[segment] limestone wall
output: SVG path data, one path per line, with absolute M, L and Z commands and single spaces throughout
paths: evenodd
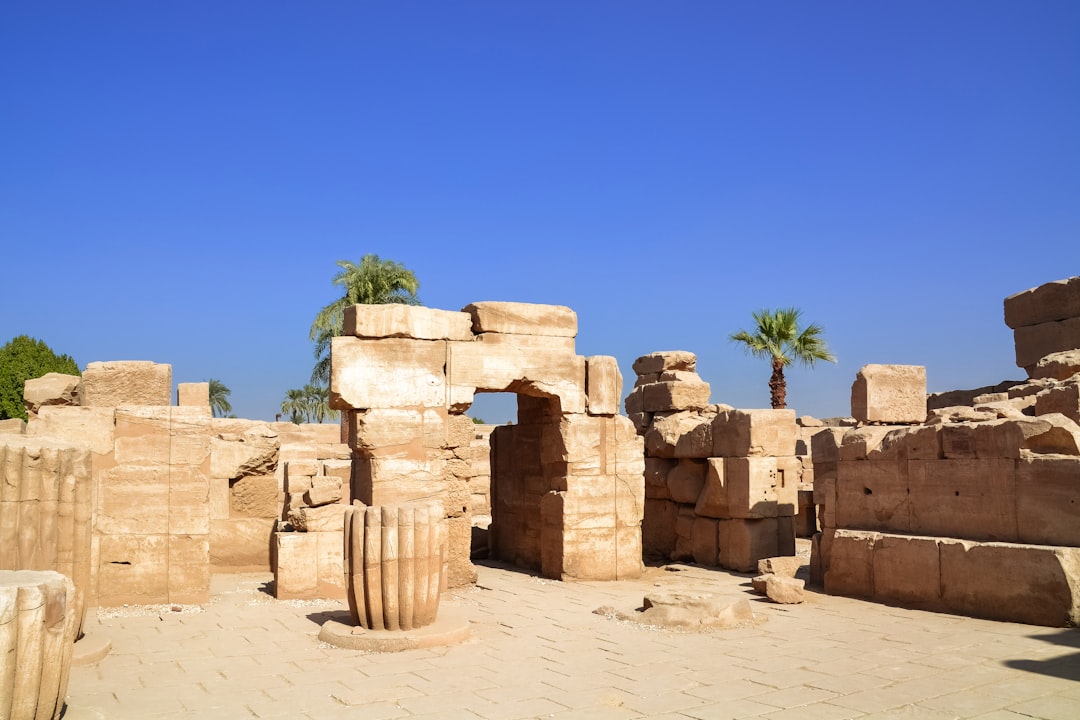
M 696 374 L 696 358 L 691 352 L 659 352 L 639 358 L 633 365 L 638 379 L 626 402 L 627 411 L 644 439 L 646 496 L 642 543 L 646 557 L 655 560 L 687 560 L 744 572 L 756 570 L 759 559 L 795 553 L 795 523 L 803 463 L 795 454 L 797 431 L 794 410 L 737 410 L 728 406 L 709 404 L 709 386 Z
M 621 381 L 614 358 L 576 355 L 577 316 L 567 307 L 516 303 L 475 303 L 458 312 L 403 306 L 356 306 L 345 311 L 345 334 L 332 344 L 331 405 L 348 413 L 349 442 L 354 454 L 352 496 L 366 504 L 389 505 L 424 499 L 442 500 L 448 529 L 448 577 L 450 586 L 472 582 L 475 576 L 470 559 L 473 497 L 483 494 L 473 480 L 490 484 L 492 553 L 554 577 L 607 578 L 636 576 L 641 570 L 640 526 L 643 492 L 641 445 L 628 420 L 617 415 Z M 492 433 L 495 461 L 488 476 L 476 460 L 475 427 L 465 414 L 477 391 L 517 393 L 519 400 L 519 423 Z

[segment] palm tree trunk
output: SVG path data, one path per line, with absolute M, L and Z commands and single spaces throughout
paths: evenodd
M 786 408 L 786 382 L 783 371 L 784 363 L 778 358 L 773 358 L 772 363 L 772 373 L 769 384 L 771 395 L 771 405 L 773 409 L 782 409 Z

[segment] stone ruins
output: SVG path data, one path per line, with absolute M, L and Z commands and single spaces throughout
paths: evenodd
M 739 409 L 710 402 L 710 387 L 697 375 L 695 355 L 684 351 L 655 352 L 634 361 L 636 379 L 621 415 L 622 379 L 614 357 L 576 355 L 577 315 L 568 307 L 480 301 L 458 312 L 400 305 L 352 306 L 332 347 L 331 405 L 343 413 L 341 424 L 310 425 L 213 418 L 206 382 L 172 385 L 171 366 L 149 362 L 94 362 L 80 378 L 53 373 L 25 383 L 28 420 L 0 422 L 0 587 L 55 597 L 39 636 L 54 644 L 62 627 L 78 637 L 87 608 L 133 604 L 208 603 L 211 574 L 223 571 L 272 571 L 277 598 L 350 598 L 355 629 L 427 624 L 433 617 L 429 593 L 475 582 L 474 558 L 489 557 L 556 580 L 615 580 L 640 576 L 645 563 L 686 562 L 761 576 L 753 584 L 779 603 L 802 600 L 795 538 L 811 537 L 810 580 L 826 592 L 953 613 L 1051 626 L 1080 624 L 1080 276 L 1017 293 L 1004 302 L 1005 323 L 1014 330 L 1016 362 L 1028 379 L 928 396 L 924 367 L 868 364 L 858 372 L 851 389 L 851 418 L 820 421 L 787 410 Z M 497 427 L 475 425 L 466 412 L 482 391 L 517 395 L 517 422 Z M 17 602 L 0 601 L 0 630 L 15 617 Z M 29 571 L 59 574 L 71 588 L 60 588 L 53 578 L 17 575 Z M 38 674 L 33 682 L 62 683 Z

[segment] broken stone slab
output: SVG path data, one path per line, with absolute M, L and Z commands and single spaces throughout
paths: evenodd
M 586 372 L 585 376 L 587 407 L 588 415 L 618 415 L 622 388 L 622 378 L 616 358 L 609 356 L 591 356 L 586 358 Z
M 758 571 L 760 575 L 772 574 L 780 576 L 794 578 L 797 573 L 805 563 L 803 558 L 796 556 L 780 556 L 782 557 L 765 558 L 758 561 Z
M 654 373 L 658 374 L 665 371 L 676 370 L 696 372 L 696 354 L 686 351 L 659 351 L 637 358 L 633 364 L 633 370 L 638 376 Z
M 344 527 L 344 515 L 349 506 L 338 504 L 315 507 L 316 508 L 304 507 L 288 512 L 288 520 L 298 532 L 342 532 Z
M 1014 330 L 1023 327 L 1080 316 L 1080 275 L 1051 282 L 1012 295 L 1003 300 L 1005 325 Z
M 643 610 L 630 613 L 616 613 L 618 619 L 649 625 L 693 629 L 717 629 L 738 627 L 762 621 L 763 617 L 755 615 L 748 600 L 742 599 L 735 602 L 714 595 L 681 593 L 656 593 L 644 596 Z
M 407 338 L 421 340 L 472 340 L 472 318 L 468 313 L 448 311 L 425 307 L 400 304 L 366 304 L 347 307 L 344 312 L 343 335 L 365 338 Z
M 1080 372 L 1080 350 L 1068 350 L 1048 355 L 1039 360 L 1032 370 L 1031 379 L 1044 379 L 1065 380 Z
M 323 476 L 312 477 L 312 486 L 304 492 L 304 503 L 313 508 L 340 502 L 342 498 L 342 483 L 340 478 Z
M 36 415 L 41 406 L 78 406 L 81 381 L 81 376 L 50 372 L 40 377 L 26 380 L 24 386 L 24 405 L 29 415 Z
M 1044 322 L 1040 324 L 1020 327 L 1014 330 L 1016 365 L 1027 370 L 1030 377 L 1032 371 L 1044 357 L 1053 354 L 1080 348 L 1080 316 L 1057 321 Z
M 780 604 L 798 604 L 804 602 L 804 580 L 772 574 L 766 576 L 765 592 L 769 599 Z
M 144 361 L 90 362 L 82 374 L 81 405 L 91 407 L 116 407 L 122 405 L 170 406 L 172 397 L 171 365 Z
M 1059 413 L 1080 424 L 1080 381 L 1073 380 L 1042 391 L 1035 397 L 1035 416 L 1044 416 L 1054 413 Z
M 673 458 L 709 458 L 713 453 L 713 433 L 712 426 L 716 413 L 709 410 L 687 410 L 666 416 L 654 417 L 652 425 L 645 434 L 644 439 L 647 454 L 652 457 Z
M 461 312 L 470 314 L 472 321 L 472 331 L 476 333 L 499 333 L 564 337 L 576 337 L 578 326 L 576 312 L 565 306 L 511 302 L 478 302 L 467 305 Z

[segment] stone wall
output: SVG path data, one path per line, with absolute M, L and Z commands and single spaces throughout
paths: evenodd
M 459 312 L 404 306 L 356 306 L 345 310 L 345 335 L 332 341 L 331 405 L 348 413 L 349 443 L 354 452 L 352 495 L 366 504 L 391 505 L 431 498 L 443 502 L 448 530 L 448 579 L 451 586 L 472 582 L 476 576 L 470 560 L 473 500 L 488 477 L 476 463 L 475 426 L 465 414 L 477 391 L 517 393 L 519 400 L 519 423 L 511 428 L 497 428 L 492 437 L 496 462 L 490 467 L 491 541 L 493 555 L 538 570 L 547 576 L 598 579 L 636 576 L 641 570 L 640 525 L 643 495 L 641 445 L 628 420 L 617 415 L 621 383 L 614 358 L 576 355 L 577 316 L 566 307 L 517 303 L 476 303 Z
M 697 376 L 695 355 L 684 351 L 654 353 L 637 359 L 633 365 L 638 379 L 626 402 L 626 409 L 644 440 L 646 505 L 642 532 L 645 557 L 653 561 L 684 560 L 745 572 L 755 571 L 759 559 L 795 553 L 795 523 L 803 463 L 795 454 L 797 431 L 794 410 L 737 410 L 728 406 L 709 404 L 709 386 Z
M 1035 367 L 1042 358 L 1055 353 L 1080 348 L 1080 275 L 1066 279 L 1052 282 L 1010 296 L 1004 300 L 1004 314 L 1005 324 L 1014 331 L 1016 365 L 1027 370 L 1029 377 L 1033 376 Z
M 821 507 L 822 531 L 813 544 L 812 573 L 827 592 L 994 619 L 1055 626 L 1080 623 L 1080 409 L 1080 357 L 1058 344 L 1039 345 L 1017 331 L 1017 364 L 1028 366 L 1032 379 L 969 397 L 956 393 L 951 397 L 971 404 L 931 408 L 924 423 L 900 425 L 908 416 L 881 417 L 882 424 L 826 429 L 812 437 L 816 501 Z M 1061 312 L 1071 312 L 1070 296 L 1079 287 L 1074 278 L 1013 296 L 1005 301 L 1007 323 L 1019 328 L 1058 323 Z M 1029 355 L 1051 349 L 1046 358 Z

